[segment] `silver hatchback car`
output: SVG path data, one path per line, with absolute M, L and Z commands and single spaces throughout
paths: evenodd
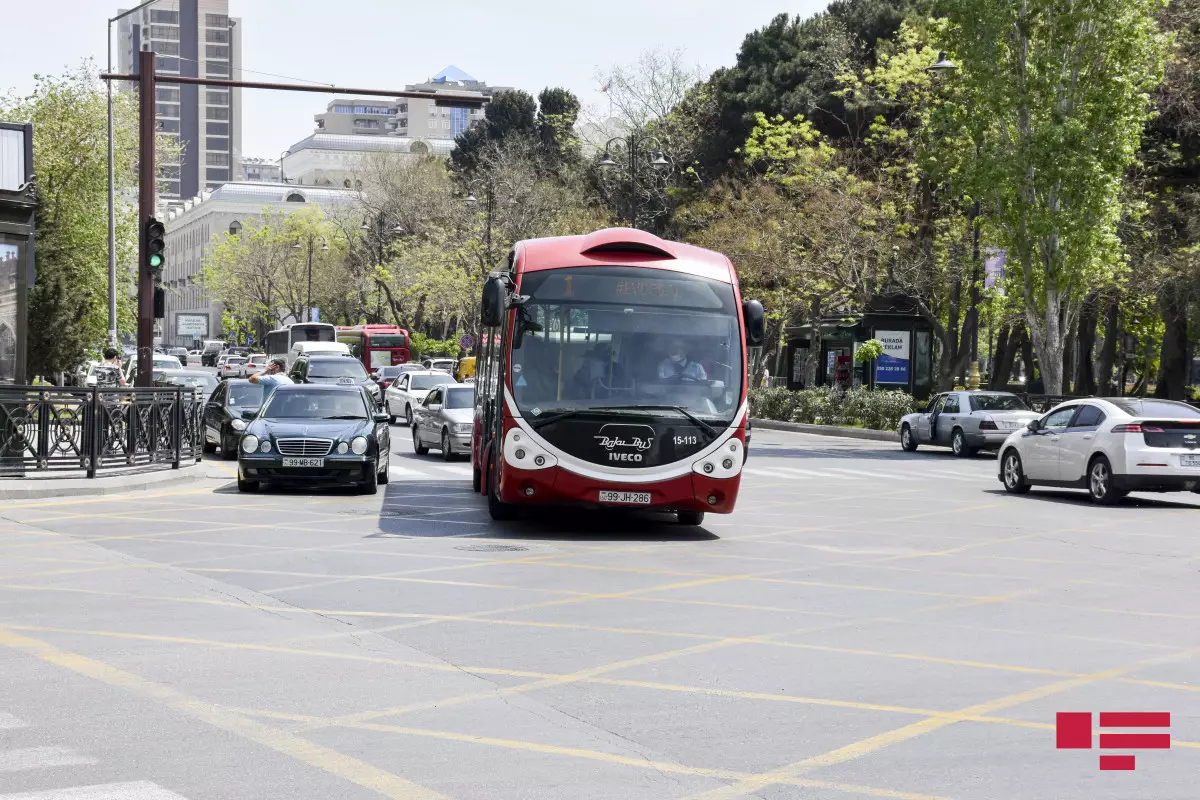
M 474 413 L 474 384 L 443 383 L 431 389 L 420 404 L 415 407 L 412 430 L 414 449 L 418 455 L 425 455 L 430 448 L 441 450 L 443 460 L 450 461 L 458 454 L 471 454 Z
M 1031 419 L 1037 419 L 1040 415 L 1030 410 L 1021 399 L 1012 393 L 984 391 L 951 391 L 932 396 L 924 410 L 902 417 L 899 426 L 899 436 L 904 451 L 915 451 L 921 444 L 949 446 L 957 456 L 967 457 L 982 449 L 996 450 L 1013 431 L 1025 427 Z

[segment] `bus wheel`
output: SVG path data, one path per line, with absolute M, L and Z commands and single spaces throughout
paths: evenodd
M 702 511 L 678 511 L 677 516 L 678 521 L 681 525 L 690 526 L 698 526 L 702 524 L 706 513 Z
M 472 474 L 472 488 L 474 492 L 478 493 L 481 491 L 482 483 L 482 474 L 479 467 L 473 465 Z
M 496 521 L 505 521 L 515 519 L 517 510 L 515 506 L 501 501 L 498 496 L 497 477 L 496 479 L 497 470 L 494 466 L 490 473 L 488 497 L 488 508 L 490 517 Z

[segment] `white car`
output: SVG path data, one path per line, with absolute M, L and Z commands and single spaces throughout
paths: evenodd
M 404 373 L 387 388 L 384 401 L 390 422 L 394 424 L 399 417 L 403 417 L 407 425 L 413 425 L 415 407 L 421 404 L 430 390 L 436 386 L 446 383 L 453 383 L 453 377 L 443 371 L 422 370 Z
M 167 370 L 179 370 L 185 368 L 178 357 L 155 353 L 152 358 L 152 371 Z M 137 372 L 137 360 L 136 356 L 124 362 L 123 366 L 125 379 L 132 386 Z
M 229 378 L 235 378 L 242 377 L 242 368 L 245 363 L 245 358 L 237 355 L 227 357 L 217 365 L 217 377 L 222 380 Z
M 1131 491 L 1200 491 L 1200 409 L 1180 402 L 1148 398 L 1090 398 L 1065 402 L 1008 437 L 999 450 L 999 478 L 1009 493 L 1024 494 L 1033 486 L 1087 489 L 1095 503 L 1113 505 Z
M 241 368 L 240 377 L 247 378 L 266 368 L 267 358 L 266 354 L 257 353 L 250 355 Z

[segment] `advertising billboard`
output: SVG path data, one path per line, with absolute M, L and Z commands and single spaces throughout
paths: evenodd
M 176 336 L 186 338 L 202 338 L 209 336 L 209 314 L 187 314 L 181 313 L 176 315 Z
M 877 384 L 908 384 L 910 377 L 910 331 L 876 331 L 875 338 L 884 344 L 884 352 L 875 362 L 875 380 Z

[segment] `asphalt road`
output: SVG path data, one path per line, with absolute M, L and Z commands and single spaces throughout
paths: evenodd
M 737 513 L 689 530 L 663 518 L 552 511 L 498 526 L 469 487 L 469 464 L 415 457 L 402 428 L 390 483 L 375 498 L 340 492 L 238 494 L 231 478 L 135 496 L 14 503 L 0 510 L 0 800 L 314 800 L 374 798 L 538 799 L 589 798 L 805 798 L 1193 800 L 1200 753 L 1200 586 L 1200 496 L 1136 494 L 1116 509 L 1094 507 L 1079 493 L 1040 491 L 1016 498 L 1003 494 L 991 456 L 960 460 L 942 452 L 903 453 L 896 446 L 757 430 Z M 1056 750 L 1055 714 L 1061 712 L 1169 711 L 1171 750 Z M 1099 771 L 1103 753 L 1135 754 L 1136 772 Z

